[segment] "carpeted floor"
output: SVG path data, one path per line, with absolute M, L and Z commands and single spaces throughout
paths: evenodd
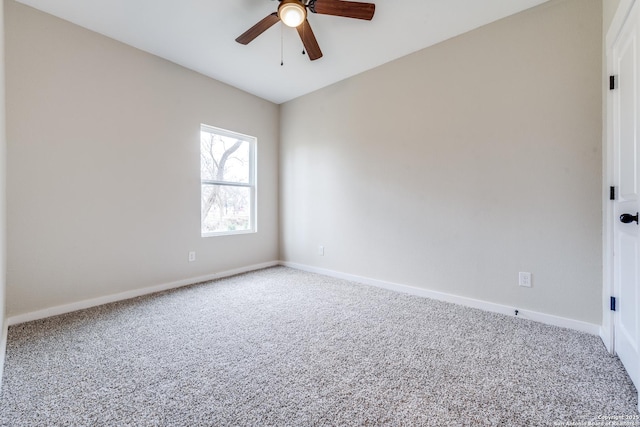
M 373 426 L 551 426 L 563 422 L 600 422 L 604 417 L 636 415 L 637 393 L 617 358 L 609 356 L 598 337 L 546 325 L 370 287 L 281 267 L 274 268 L 10 327 L 0 406 L 0 426 Z

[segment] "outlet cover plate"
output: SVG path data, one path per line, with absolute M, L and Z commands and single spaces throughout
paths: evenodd
M 524 287 L 532 287 L 532 273 L 528 272 L 519 272 L 519 286 Z

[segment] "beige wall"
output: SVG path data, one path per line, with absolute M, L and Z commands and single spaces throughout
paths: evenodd
M 186 69 L 10 0 L 6 2 L 8 173 L 8 315 L 14 315 L 59 305 L 204 275 L 278 259 L 278 185 L 277 180 L 278 106 L 217 82 Z M 258 137 L 258 234 L 227 237 L 200 238 L 199 130 L 201 122 Z M 197 262 L 187 263 L 189 250 L 197 251 Z
M 489 25 L 287 103 L 281 109 L 281 258 L 292 262 L 464 296 L 599 324 L 601 320 L 601 84 L 602 2 L 597 0 L 556 0 Z M 518 271 L 533 272 L 533 289 L 517 287 Z M 317 245 L 325 246 L 325 256 L 317 256 Z
M 4 331 L 5 313 L 6 272 L 6 132 L 5 109 L 5 77 L 4 32 L 4 0 L 0 0 L 0 328 L 0 340 L 5 338 L 1 335 Z M 0 356 L 0 381 L 1 383 L 2 369 L 4 358 L 3 352 Z

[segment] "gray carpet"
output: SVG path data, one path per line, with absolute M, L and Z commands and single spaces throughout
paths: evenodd
M 0 424 L 14 426 L 346 426 L 550 426 L 562 422 L 598 422 L 602 417 L 636 415 L 637 393 L 617 358 L 609 356 L 598 337 L 523 320 L 402 294 L 281 267 L 256 272 L 10 327 L 4 381 L 0 399 Z

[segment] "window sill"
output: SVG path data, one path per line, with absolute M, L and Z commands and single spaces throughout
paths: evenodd
M 258 232 L 254 229 L 250 229 L 252 230 L 231 231 L 215 232 L 201 233 L 201 237 L 207 237 L 226 236 L 235 235 L 250 234 Z

